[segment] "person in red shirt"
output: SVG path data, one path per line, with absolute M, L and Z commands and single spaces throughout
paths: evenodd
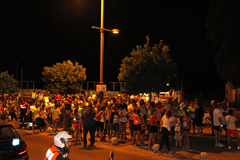
M 150 133 L 148 141 L 148 150 L 153 150 L 149 147 L 151 146 L 151 141 L 153 145 L 154 143 L 155 145 L 157 132 L 158 130 L 158 126 L 159 126 L 157 122 L 157 110 L 155 109 L 153 109 L 152 114 L 150 117 L 150 126 L 149 131 Z

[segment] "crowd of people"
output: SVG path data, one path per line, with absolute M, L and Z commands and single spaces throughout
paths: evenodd
M 189 137 L 190 132 L 196 135 L 195 128 L 197 125 L 197 135 L 203 135 L 203 124 L 204 110 L 200 101 L 196 100 L 189 102 L 186 100 L 179 104 L 170 98 L 166 104 L 162 104 L 159 100 L 151 101 L 146 101 L 140 98 L 134 97 L 131 99 L 128 97 L 118 96 L 110 98 L 106 97 L 100 102 L 96 97 L 91 95 L 86 100 L 84 95 L 77 94 L 73 96 L 69 95 L 63 96 L 59 94 L 53 95 L 46 92 L 40 93 L 33 92 L 31 98 L 27 99 L 22 98 L 21 95 L 16 98 L 8 97 L 4 107 L 1 103 L 0 108 L 1 118 L 4 118 L 5 109 L 10 114 L 12 122 L 15 119 L 19 124 L 20 128 L 26 128 L 30 125 L 34 135 L 36 127 L 40 128 L 40 132 L 44 132 L 48 127 L 52 127 L 52 132 L 57 133 L 60 126 L 65 131 L 73 132 L 75 144 L 83 142 L 83 147 L 87 147 L 87 134 L 90 133 L 90 146 L 94 146 L 95 137 L 99 137 L 101 142 L 106 141 L 111 142 L 112 136 L 122 140 L 127 140 L 127 134 L 131 134 L 131 141 L 130 145 L 140 146 L 144 145 L 148 146 L 148 150 L 151 151 L 154 144 L 159 144 L 159 150 L 157 154 L 162 154 L 161 149 L 165 143 L 168 150 L 168 154 L 172 154 L 171 145 L 177 150 L 182 150 L 182 148 L 190 148 Z M 215 147 L 221 147 L 225 146 L 220 141 L 223 128 L 225 130 L 229 149 L 231 149 L 230 142 L 230 137 L 232 133 L 237 139 L 237 145 L 240 147 L 236 130 L 236 117 L 232 115 L 233 111 L 230 109 L 226 100 L 220 103 L 216 103 L 216 101 L 211 101 L 211 106 L 209 110 L 212 122 L 212 131 L 215 136 Z M 160 134 L 163 135 L 160 141 Z

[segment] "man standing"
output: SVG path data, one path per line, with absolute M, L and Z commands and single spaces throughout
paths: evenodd
M 220 143 L 221 133 L 222 127 L 223 127 L 222 123 L 223 115 L 221 110 L 222 106 L 222 104 L 220 103 L 218 103 L 216 108 L 213 111 L 213 123 L 215 131 L 215 147 L 223 147 L 224 145 Z
M 93 106 L 89 105 L 83 113 L 81 117 L 80 123 L 79 123 L 80 125 L 79 126 L 81 130 L 81 125 L 83 121 L 83 137 L 84 147 L 87 147 L 87 137 L 86 137 L 88 132 L 90 132 L 91 138 L 91 145 L 89 146 L 94 146 L 95 136 L 95 120 L 94 122 L 95 115 L 95 111 L 90 108 Z

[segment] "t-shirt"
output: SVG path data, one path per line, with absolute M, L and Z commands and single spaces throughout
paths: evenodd
M 153 115 L 150 116 L 150 121 L 152 121 L 152 125 L 156 125 L 157 123 L 157 117 Z
M 59 119 L 59 116 L 61 113 L 59 108 L 55 109 L 53 109 L 52 112 L 52 119 Z
M 40 108 L 36 108 L 35 105 L 32 109 L 32 113 L 34 118 L 35 119 L 39 117 L 39 114 Z
M 227 129 L 235 130 L 236 128 L 235 122 L 237 121 L 236 117 L 234 116 L 228 115 L 227 117 L 226 115 Z M 230 120 L 229 121 L 229 119 L 230 119 Z
M 220 126 L 221 124 L 219 122 L 218 118 L 221 117 L 219 118 L 223 119 L 223 116 L 221 110 L 217 108 L 216 107 L 213 111 L 213 125 L 216 126 Z
M 190 129 L 190 124 L 189 126 L 190 122 L 190 118 L 188 117 L 183 117 L 182 120 L 183 125 L 183 129 Z
M 165 115 L 162 117 L 162 121 L 163 127 L 164 127 L 168 129 L 169 132 L 170 130 L 170 121 L 172 120 L 170 116 L 169 120 Z
M 155 108 L 157 111 L 157 121 L 161 121 L 162 114 L 164 111 L 164 109 L 163 108 L 159 108 L 155 107 Z

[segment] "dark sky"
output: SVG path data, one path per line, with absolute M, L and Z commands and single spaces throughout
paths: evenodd
M 146 41 L 146 36 L 149 35 L 151 46 L 163 39 L 166 44 L 170 46 L 170 54 L 179 67 L 179 84 L 183 72 L 183 85 L 187 93 L 220 93 L 224 94 L 224 83 L 216 72 L 216 67 L 214 64 L 214 58 L 219 49 L 206 39 L 207 32 L 204 25 L 207 17 L 210 4 L 209 0 L 147 0 L 105 0 L 105 28 L 111 29 L 116 28 L 120 29 L 120 34 L 116 35 L 105 32 L 105 51 L 104 82 L 108 82 L 117 81 L 121 61 L 124 57 L 129 56 L 132 49 L 139 45 L 143 46 Z M 19 70 L 18 77 L 20 80 L 20 67 L 23 66 L 24 70 L 24 80 L 32 80 L 41 81 L 41 77 L 44 66 L 51 66 L 57 62 L 61 62 L 67 60 L 76 61 L 83 65 L 87 70 L 87 81 L 99 81 L 100 36 L 99 31 L 91 28 L 93 26 L 100 26 L 100 0 L 23 0 L 19 1 L 15 0 L 2 1 L 0 7 L 0 51 L 1 55 L 0 72 L 9 70 L 9 73 L 16 75 L 16 62 L 18 61 Z M 175 81 L 173 85 L 176 86 L 177 82 Z

